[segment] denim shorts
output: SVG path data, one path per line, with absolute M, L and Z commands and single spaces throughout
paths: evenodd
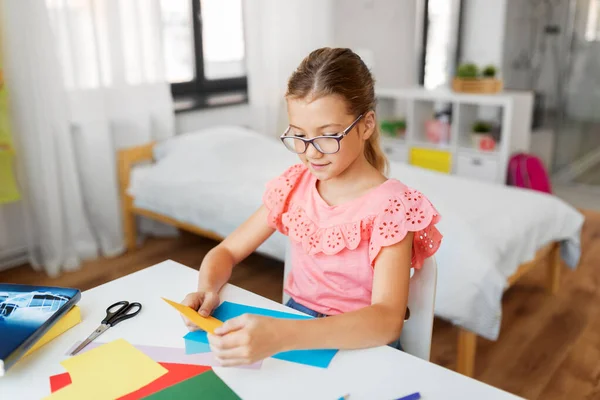
M 309 308 L 301 304 L 290 298 L 286 304 L 286 306 L 309 315 L 313 317 L 318 318 L 327 317 L 327 315 L 320 313 Z M 387 345 L 389 346 L 402 351 L 402 347 L 399 338 L 392 342 Z

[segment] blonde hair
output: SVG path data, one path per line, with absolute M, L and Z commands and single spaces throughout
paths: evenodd
M 305 98 L 310 97 L 317 98 L 329 95 L 339 95 L 346 101 L 348 112 L 356 117 L 375 109 L 376 103 L 374 89 L 374 79 L 371 73 L 360 57 L 351 50 L 346 48 L 322 48 L 313 51 L 303 60 L 288 81 L 286 97 Z M 385 176 L 388 168 L 388 160 L 380 146 L 380 134 L 379 125 L 376 120 L 374 131 L 365 144 L 364 155 L 368 162 Z

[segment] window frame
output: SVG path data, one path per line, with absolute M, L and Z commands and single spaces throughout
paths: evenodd
M 429 0 L 423 0 L 422 5 L 423 9 L 421 25 L 420 47 L 418 57 L 418 83 L 421 87 L 425 85 L 425 75 L 428 40 L 429 16 Z M 456 47 L 453 62 L 453 72 L 458 68 L 462 55 L 462 44 L 464 25 L 465 4 L 465 0 L 457 0 L 458 16 L 456 34 Z
M 174 97 L 204 96 L 235 91 L 247 92 L 247 76 L 213 80 L 206 79 L 204 72 L 204 60 L 202 34 L 202 17 L 200 0 L 190 0 L 192 4 L 193 47 L 194 48 L 195 74 L 194 79 L 188 82 L 176 83 L 171 83 L 171 91 Z

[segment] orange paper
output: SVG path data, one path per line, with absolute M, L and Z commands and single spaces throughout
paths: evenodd
M 223 324 L 223 322 L 211 316 L 207 317 L 203 317 L 190 307 L 162 298 L 165 301 L 177 310 L 197 326 L 205 331 L 213 334 L 215 329 Z

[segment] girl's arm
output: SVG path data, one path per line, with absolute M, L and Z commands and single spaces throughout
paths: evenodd
M 267 224 L 268 209 L 263 205 L 234 231 L 215 247 L 208 252 L 201 263 L 196 292 L 188 294 L 182 303 L 199 311 L 201 315 L 208 316 L 219 303 L 218 293 L 230 277 L 234 266 L 242 261 L 258 248 L 258 247 L 276 231 Z M 191 330 L 198 328 L 185 318 L 183 319 Z
M 289 338 L 284 340 L 285 350 L 316 348 L 326 348 L 349 349 L 371 347 L 388 344 L 399 338 L 402 330 L 407 305 L 412 253 L 413 234 L 411 231 L 401 242 L 387 247 L 383 247 L 375 261 L 372 300 L 372 305 L 359 310 L 325 318 L 306 320 L 285 320 L 286 324 L 285 331 Z
M 198 284 L 198 290 L 209 291 L 219 291 L 222 287 L 230 278 L 233 266 L 241 262 L 253 252 L 267 239 L 276 231 L 267 224 L 268 211 L 264 205 L 263 205 L 242 224 L 221 242 L 207 253 L 202 262 L 200 269 Z
M 412 253 L 413 233 L 409 233 L 400 243 L 382 248 L 375 262 L 372 301 L 371 305 L 359 310 L 329 317 L 305 320 L 278 319 L 246 314 L 227 321 L 208 336 L 212 351 L 225 367 L 252 363 L 282 351 L 324 348 L 347 349 L 365 348 L 389 344 L 399 338 L 403 326 L 407 303 Z

